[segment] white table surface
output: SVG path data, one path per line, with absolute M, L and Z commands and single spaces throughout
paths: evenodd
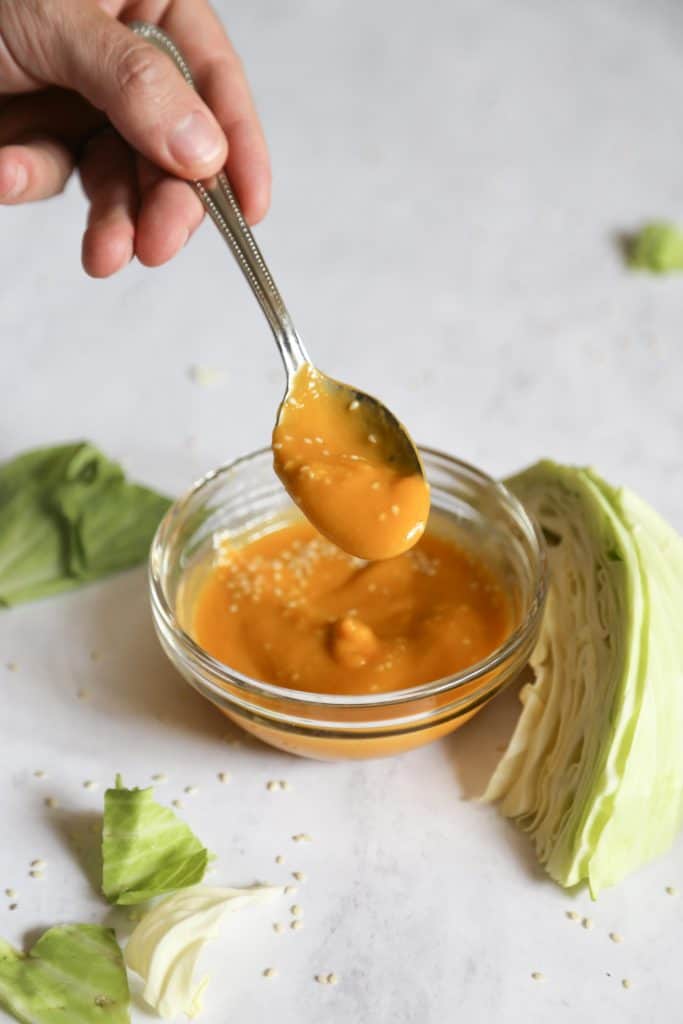
M 220 2 L 251 75 L 272 148 L 275 180 L 273 211 L 258 233 L 302 333 L 322 368 L 382 395 L 425 443 L 446 448 L 498 474 L 545 455 L 598 466 L 609 479 L 630 484 L 683 529 L 682 277 L 657 279 L 624 270 L 615 238 L 651 217 L 683 217 L 683 154 L 680 103 L 683 87 L 683 9 L 678 2 L 491 0 L 409 4 L 301 0 L 230 3 Z M 0 934 L 17 943 L 59 920 L 113 921 L 125 935 L 126 915 L 108 913 L 63 838 L 100 810 L 103 788 L 120 769 L 129 784 L 145 784 L 156 771 L 169 774 L 160 797 L 184 799 L 183 814 L 218 857 L 215 883 L 286 882 L 292 869 L 309 875 L 296 896 L 233 920 L 210 956 L 217 973 L 207 993 L 205 1023 L 399 1024 L 681 1021 L 683 1014 L 683 897 L 667 896 L 665 886 L 683 887 L 683 844 L 592 904 L 586 892 L 565 894 L 536 867 L 525 837 L 492 809 L 472 803 L 515 719 L 515 695 L 508 694 L 452 738 L 391 761 L 326 765 L 291 758 L 251 742 L 235 745 L 222 718 L 175 675 L 154 641 L 142 569 L 67 597 L 1 613 L 0 887 L 19 891 L 17 911 L 0 898 Z M 121 460 L 135 477 L 176 494 L 211 466 L 266 442 L 284 379 L 265 324 L 221 241 L 208 225 L 169 267 L 151 272 L 134 264 L 110 282 L 87 280 L 77 262 L 85 204 L 74 186 L 58 202 L 0 212 L 1 458 L 33 445 L 87 437 Z M 296 900 L 305 909 L 304 930 L 277 935 L 270 928 Z M 187 376 L 193 363 L 224 372 L 214 388 L 201 387 Z M 29 860 L 47 858 L 46 880 L 28 878 Z M 335 988 L 317 985 L 312 976 L 331 970 L 341 977 Z M 571 908 L 594 919 L 590 932 L 565 917 Z M 292 792 L 267 792 L 269 778 L 288 778 Z M 290 841 L 301 830 L 314 836 L 306 847 Z M 260 972 L 272 964 L 280 976 L 267 982 Z M 226 787 L 215 778 L 222 769 L 233 775 Z

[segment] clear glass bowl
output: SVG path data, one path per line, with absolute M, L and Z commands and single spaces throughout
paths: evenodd
M 483 557 L 506 586 L 514 613 L 511 631 L 505 642 L 484 660 L 454 675 L 397 692 L 355 696 L 296 691 L 249 678 L 215 659 L 195 642 L 189 632 L 193 599 L 209 566 L 215 533 L 259 531 L 297 513 L 273 470 L 271 449 L 263 449 L 209 473 L 169 510 L 159 526 L 151 549 L 149 575 L 153 620 L 164 651 L 185 679 L 238 725 L 269 744 L 299 755 L 326 759 L 359 758 L 389 755 L 427 743 L 461 726 L 522 670 L 536 641 L 546 594 L 547 568 L 543 537 L 514 496 L 500 483 L 475 468 L 449 456 L 430 449 L 420 449 L 431 488 L 433 526 Z

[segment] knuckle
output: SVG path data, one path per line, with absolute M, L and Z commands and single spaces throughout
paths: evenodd
M 226 62 L 233 72 L 241 76 L 245 76 L 245 67 L 244 62 L 239 53 L 233 50 Z
M 150 45 L 143 43 L 137 43 L 131 45 L 119 55 L 116 64 L 116 79 L 118 87 L 124 96 L 136 96 L 142 93 L 149 93 L 158 89 L 159 84 L 165 77 L 165 70 L 161 61 L 160 57 Z
M 232 50 L 228 53 L 221 53 L 213 57 L 207 62 L 205 72 L 205 77 L 226 80 L 244 77 L 245 73 L 244 63 L 236 51 Z

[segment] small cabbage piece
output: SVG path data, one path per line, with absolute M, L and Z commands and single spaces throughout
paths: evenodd
M 105 792 L 102 844 L 102 890 L 109 902 L 124 905 L 137 904 L 163 894 L 196 884 L 202 880 L 211 855 L 188 826 L 169 809 L 153 800 L 153 789 L 127 789 L 123 787 L 121 776 L 117 774 L 115 787 Z
M 683 270 L 683 232 L 674 224 L 659 221 L 646 224 L 633 239 L 629 247 L 628 258 L 629 265 L 634 268 L 648 270 L 654 273 L 666 273 Z
M 17 1019 L 25 1024 L 130 1024 L 130 1000 L 125 964 L 113 930 L 95 925 L 75 924 L 54 927 L 45 932 L 25 956 L 0 939 L 0 1005 Z
M 130 968 L 145 980 L 144 999 L 162 1018 L 171 1018 L 183 1012 L 190 1017 L 196 1017 L 201 1009 L 201 999 L 209 979 L 207 975 L 198 981 L 193 980 L 197 960 L 205 943 L 218 935 L 220 924 L 227 913 L 243 909 L 247 905 L 270 900 L 283 890 L 278 887 L 258 885 L 242 889 L 202 886 L 194 886 L 164 899 L 144 916 L 133 932 L 125 950 L 125 961 Z
M 612 488 L 594 472 L 543 461 L 506 482 L 540 524 L 548 542 L 551 581 L 540 639 L 530 660 L 536 679 L 521 690 L 523 709 L 510 743 L 489 782 L 483 799 L 500 801 L 500 809 L 529 832 L 539 858 L 556 881 L 567 887 L 587 880 L 593 896 L 670 847 L 683 821 L 683 607 L 683 539 L 649 506 L 629 490 Z

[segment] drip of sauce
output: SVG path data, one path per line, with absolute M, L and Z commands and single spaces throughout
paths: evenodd
M 430 505 L 429 487 L 421 474 L 412 472 L 408 475 L 388 459 L 382 437 L 375 436 L 365 420 L 362 401 L 348 401 L 348 392 L 328 387 L 314 368 L 306 364 L 298 371 L 292 388 L 282 407 L 273 436 L 274 465 L 276 472 L 303 513 L 318 531 L 347 553 L 366 559 L 377 560 L 395 557 L 413 546 L 424 532 Z
M 359 695 L 399 690 L 425 683 L 465 669 L 489 655 L 509 634 L 512 612 L 505 592 L 487 565 L 475 555 L 428 531 L 411 551 L 384 561 L 368 563 L 341 552 L 304 521 L 296 521 L 241 545 L 223 542 L 216 562 L 194 601 L 191 631 L 196 641 L 218 660 L 248 676 L 288 688 L 311 692 Z

